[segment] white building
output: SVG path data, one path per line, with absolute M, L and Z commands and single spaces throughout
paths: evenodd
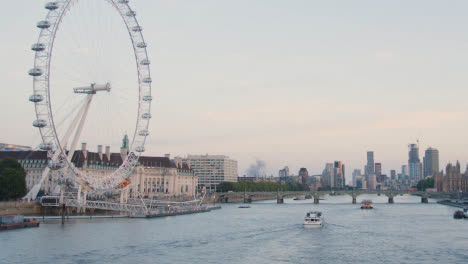
M 177 164 L 171 161 L 169 157 L 152 157 L 142 156 L 134 170 L 134 174 L 130 186 L 130 196 L 135 197 L 141 196 L 148 197 L 162 195 L 168 196 L 179 195 L 193 196 L 197 190 L 198 180 L 193 171 L 187 165 Z M 106 152 L 101 151 L 103 146 L 99 145 L 96 152 L 89 152 L 86 148 L 86 144 L 83 142 L 81 150 L 75 151 L 72 160 L 76 167 L 84 173 L 91 173 L 94 175 L 107 175 L 119 168 L 125 158 L 127 150 L 122 147 L 120 153 L 110 153 L 110 147 L 106 147 Z M 0 159 L 10 157 L 17 159 L 26 171 L 26 186 L 29 191 L 35 184 L 39 183 L 43 172 L 47 164 L 47 151 L 28 151 L 0 152 Z M 41 189 L 47 193 L 53 192 L 58 182 L 60 176 L 56 171 L 52 171 L 42 184 Z
M 175 158 L 176 163 L 181 162 L 190 166 L 190 167 L 198 178 L 198 184 L 199 188 L 205 188 L 209 190 L 214 190 L 216 185 L 222 182 L 237 182 L 238 172 L 238 165 L 236 160 L 231 159 L 227 156 L 221 155 L 189 155 L 185 158 Z

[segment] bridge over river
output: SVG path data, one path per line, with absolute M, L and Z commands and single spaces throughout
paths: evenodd
M 406 194 L 421 196 L 421 203 L 427 203 L 429 198 L 452 198 L 456 197 L 457 193 L 442 193 L 418 191 L 414 192 L 388 190 L 390 191 L 377 191 L 355 190 L 337 190 L 335 191 L 292 191 L 280 192 L 282 191 L 274 192 L 237 192 L 217 193 L 217 197 L 215 198 L 215 202 L 223 203 L 234 202 L 239 202 L 250 203 L 256 200 L 267 200 L 276 199 L 278 204 L 284 203 L 284 198 L 301 197 L 313 199 L 315 204 L 318 204 L 320 200 L 327 195 L 349 195 L 351 203 L 356 204 L 358 195 L 367 194 L 374 194 L 388 196 L 388 203 L 394 203 L 394 196 Z

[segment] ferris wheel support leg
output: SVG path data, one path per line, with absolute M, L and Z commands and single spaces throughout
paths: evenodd
M 87 104 L 88 102 L 88 98 L 76 115 L 72 122 L 70 126 L 67 130 L 61 142 L 63 143 L 62 147 L 66 148 L 67 145 L 71 135 L 76 129 L 77 126 L 80 119 L 83 115 L 86 109 Z
M 122 204 L 126 204 L 128 203 L 129 189 L 128 187 L 127 189 L 122 191 L 120 194 L 120 203 Z
M 38 183 L 31 188 L 31 189 L 23 199 L 31 200 L 35 200 L 40 189 L 45 179 L 49 174 L 50 170 L 50 168 L 46 167 L 43 172 L 40 180 L 39 183 Z
M 65 203 L 64 198 L 64 190 L 65 186 L 63 185 L 61 186 L 60 197 L 60 204 L 64 204 Z
M 84 125 L 87 115 L 88 114 L 90 105 L 94 94 L 88 94 L 86 102 L 84 106 L 84 111 L 82 116 L 81 117 L 79 124 L 72 142 L 70 150 L 69 149 L 68 160 L 70 161 L 73 155 L 76 148 L 76 146 L 80 138 Z
M 77 199 L 79 201 L 81 201 L 81 194 L 82 186 L 80 185 L 78 186 Z

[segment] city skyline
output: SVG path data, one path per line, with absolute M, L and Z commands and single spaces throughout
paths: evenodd
M 407 144 L 420 139 L 420 152 L 430 146 L 439 149 L 441 166 L 460 159 L 463 169 L 468 153 L 463 133 L 467 128 L 467 114 L 462 101 L 467 94 L 463 70 L 468 54 L 463 45 L 468 39 L 463 25 L 467 19 L 462 12 L 468 5 L 461 1 L 452 2 L 457 8 L 434 1 L 375 3 L 364 1 L 353 3 L 340 2 L 296 1 L 285 3 L 278 1 L 237 1 L 233 3 L 220 3 L 212 0 L 200 5 L 187 1 L 158 1 L 141 3 L 134 0 L 133 4 L 145 27 L 145 36 L 150 44 L 148 48 L 155 76 L 153 88 L 157 102 L 153 110 L 154 119 L 147 147 L 148 155 L 222 154 L 238 160 L 241 175 L 258 159 L 265 160 L 267 174 L 275 174 L 286 165 L 295 173 L 302 167 L 307 167 L 311 175 L 320 173 L 327 162 L 339 160 L 346 164 L 346 175 L 350 175 L 354 169 L 362 169 L 365 164 L 365 151 L 375 151 L 375 162 L 381 162 L 385 174 L 406 164 Z M 1 65 L 4 83 L 1 89 L 6 98 L 1 106 L 3 135 L 2 142 L 36 147 L 39 142 L 38 131 L 30 125 L 34 119 L 33 105 L 26 99 L 32 92 L 32 83 L 27 71 L 32 67 L 33 57 L 30 47 L 36 41 L 37 31 L 34 24 L 44 17 L 43 1 L 23 1 L 8 2 L 11 10 L 29 6 L 19 16 L 8 13 L 0 19 L 5 24 L 15 22 L 15 28 L 5 28 L 4 33 L 13 37 L 0 52 L 7 62 Z M 118 131 L 113 137 L 117 145 L 124 131 Z M 64 42 L 57 48 L 64 54 Z M 115 142 L 98 142 L 106 146 Z M 337 10 L 336 2 L 343 6 Z

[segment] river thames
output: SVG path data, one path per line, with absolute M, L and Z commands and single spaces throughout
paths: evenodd
M 223 204 L 223 208 L 206 213 L 150 219 L 92 219 L 70 220 L 63 227 L 58 220 L 47 220 L 38 228 L 6 231 L 0 233 L 0 263 L 334 263 L 468 263 L 468 220 L 454 220 L 453 215 L 457 208 L 437 204 L 431 199 L 429 204 L 420 204 L 420 197 L 404 195 L 395 197 L 395 204 L 387 204 L 387 197 L 374 195 L 360 195 L 357 200 L 373 199 L 375 210 L 361 210 L 359 204 L 351 204 L 351 196 L 328 196 L 317 205 L 313 205 L 313 200 L 297 201 L 286 199 L 284 204 L 279 205 L 274 201 L 255 202 L 247 209 L 238 208 L 239 204 Z M 302 223 L 306 210 L 322 210 L 326 224 L 322 229 L 304 229 Z

